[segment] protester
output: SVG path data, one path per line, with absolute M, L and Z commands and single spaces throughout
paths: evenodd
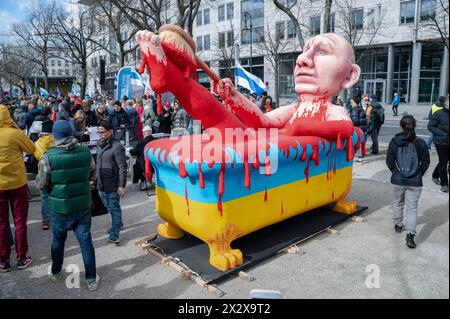
M 132 156 L 136 156 L 136 162 L 133 168 L 133 184 L 140 182 L 140 190 L 146 190 L 141 188 L 141 184 L 145 182 L 145 164 L 144 149 L 147 144 L 151 141 L 155 139 L 152 135 L 152 130 L 150 126 L 145 126 L 143 129 L 143 138 L 134 148 L 129 151 Z
M 105 121 L 108 120 L 108 114 L 105 107 L 102 103 L 98 103 L 96 108 L 95 110 L 96 122 L 97 126 L 101 121 Z
M 72 113 L 71 108 L 72 110 L 72 104 L 70 101 L 66 101 L 63 105 L 63 110 L 62 110 L 59 112 L 58 113 L 57 120 L 65 120 L 70 121 L 72 117 Z
M 171 119 L 172 119 L 172 126 L 171 135 L 174 136 L 181 136 L 189 134 L 188 128 L 190 120 L 190 117 L 176 99 L 172 103 L 173 107 L 173 111 Z
M 124 102 L 123 107 L 128 116 L 130 121 L 130 125 L 129 132 L 130 140 L 135 140 L 137 137 L 137 132 L 139 117 L 139 115 L 137 111 L 134 107 L 134 100 L 130 99 L 129 99 Z
M 368 120 L 368 130 L 367 134 L 371 136 L 372 142 L 371 155 L 379 155 L 379 148 L 378 137 L 381 127 L 384 122 L 384 109 L 381 104 L 377 100 L 377 96 L 373 95 L 370 100 L 369 105 L 367 108 L 366 113 Z
M 153 126 L 154 122 L 156 119 L 157 118 L 155 113 L 153 110 L 153 101 L 154 100 L 150 99 L 146 101 L 144 105 L 144 109 L 142 117 L 142 122 L 144 126 L 154 127 Z
M 96 114 L 91 109 L 90 100 L 85 100 L 87 101 L 83 101 L 82 109 L 85 115 L 86 119 L 86 127 L 93 127 L 97 126 L 97 121 Z
M 54 139 L 52 134 L 53 122 L 52 120 L 47 120 L 42 123 L 42 131 L 40 134 L 38 139 L 35 144 L 36 149 L 34 156 L 38 162 L 42 157 L 52 146 L 54 142 Z M 50 212 L 48 206 L 48 193 L 46 188 L 40 189 L 41 207 L 41 212 L 42 222 L 41 227 L 43 231 L 49 229 L 50 223 Z
M 357 97 L 352 96 L 349 100 L 350 100 L 351 109 L 350 113 L 352 122 L 354 126 L 358 127 L 362 130 L 364 135 L 366 135 L 367 127 L 367 119 L 366 114 Z M 356 160 L 359 163 L 363 163 L 362 148 L 360 148 L 358 152 L 359 152 L 359 155 Z
M 437 102 L 433 104 L 430 110 L 428 118 L 431 120 L 432 116 L 435 112 L 444 108 L 445 104 L 445 98 L 444 96 L 440 96 Z M 431 149 L 431 145 L 433 141 L 433 134 L 434 133 L 430 132 L 431 133 L 428 140 L 427 144 L 429 149 Z
M 363 94 L 365 95 L 362 95 L 361 100 L 361 106 L 363 107 L 364 111 L 368 112 L 367 111 L 367 110 L 369 103 L 369 96 L 367 94 Z M 367 116 L 367 113 L 366 114 Z
M 54 123 L 53 132 L 56 142 L 54 147 L 44 154 L 39 163 L 39 173 L 36 180 L 37 185 L 41 190 L 46 188 L 50 191 L 48 199 L 52 222 L 52 232 L 53 236 L 51 249 L 52 263 L 48 269 L 48 274 L 51 280 L 55 282 L 63 279 L 61 274 L 64 258 L 64 247 L 68 231 L 73 230 L 79 243 L 84 264 L 87 288 L 92 291 L 97 288 L 100 278 L 96 272 L 96 266 L 95 253 L 90 230 L 91 226 L 90 210 L 91 204 L 90 179 L 95 179 L 95 163 L 88 148 L 81 146 L 73 135 L 73 129 L 69 122 L 61 120 Z
M 27 268 L 32 262 L 32 258 L 27 256 L 28 250 L 27 230 L 28 208 L 29 204 L 28 199 L 28 195 L 27 180 L 23 158 L 23 152 L 30 154 L 35 153 L 35 146 L 29 138 L 20 130 L 11 117 L 8 109 L 4 106 L 0 104 L 0 209 L 0 272 L 8 272 L 11 268 L 10 263 L 11 245 L 10 241 L 9 206 L 13 207 L 12 212 L 14 220 L 17 258 L 17 266 L 19 270 Z
M 74 137 L 81 143 L 82 142 L 88 141 L 89 131 L 88 133 L 86 122 L 86 116 L 83 110 L 80 109 L 75 113 L 73 118 L 69 122 L 72 127 Z
M 264 101 L 263 110 L 264 108 L 264 113 L 265 113 L 269 112 L 273 110 L 273 106 L 272 99 L 271 97 L 267 97 Z
M 142 104 L 142 100 L 138 102 L 137 102 L 135 106 L 135 110 L 136 110 L 138 116 L 137 119 L 137 131 L 136 136 L 138 141 L 141 141 L 143 138 L 143 125 L 142 118 L 144 111 Z
M 404 210 L 406 214 L 406 230 L 407 234 L 406 241 L 406 245 L 410 248 L 416 248 L 416 244 L 414 238 L 416 234 L 417 214 L 418 203 L 422 189 L 422 178 L 429 166 L 430 162 L 429 152 L 425 141 L 417 137 L 415 131 L 416 121 L 412 115 L 406 115 L 401 118 L 400 124 L 402 131 L 394 136 L 389 145 L 386 161 L 388 167 L 392 173 L 391 182 L 393 185 L 393 195 L 394 199 L 393 206 L 393 219 L 395 232 L 399 233 L 404 229 L 403 216 Z
M 448 96 L 444 103 L 444 108 L 438 110 L 433 113 L 429 121 L 428 125 L 428 129 L 433 135 L 433 140 L 438 154 L 439 162 L 433 172 L 432 177 L 433 182 L 441 186 L 440 190 L 443 192 L 448 193 L 448 169 L 447 169 L 449 161 L 448 157 L 449 147 L 449 102 Z
M 25 130 L 26 128 L 26 118 L 27 112 L 26 114 L 27 108 L 26 103 L 22 102 L 18 108 L 16 108 L 13 114 L 13 116 L 14 120 L 20 129 Z
M 399 96 L 397 92 L 395 92 L 394 95 L 392 103 L 392 109 L 394 116 L 397 116 L 398 114 L 398 109 L 399 103 L 400 101 Z
M 125 152 L 124 148 L 118 139 L 113 136 L 113 127 L 109 121 L 102 121 L 97 128 L 99 139 L 97 150 L 97 180 L 96 184 L 102 201 L 107 208 L 112 218 L 112 225 L 108 232 L 108 241 L 117 244 L 120 242 L 119 233 L 123 225 L 122 220 L 122 211 L 120 205 L 120 197 L 124 197 L 127 178 L 127 166 Z
M 172 119 L 172 113 L 171 111 L 169 102 L 164 102 L 163 107 L 163 112 L 158 116 L 157 120 L 159 124 L 159 133 L 164 133 L 169 134 L 171 133 Z
M 115 103 L 114 101 L 114 110 L 109 116 L 111 122 L 114 130 L 114 136 L 119 139 L 121 139 L 121 140 L 125 138 L 125 134 L 124 133 L 123 128 L 131 125 L 130 119 L 127 113 L 122 108 L 121 103 L 120 101 L 116 101 Z

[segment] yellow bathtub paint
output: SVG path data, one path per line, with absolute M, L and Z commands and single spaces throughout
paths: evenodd
M 265 201 L 265 195 L 264 191 L 222 203 L 222 215 L 221 217 L 216 203 L 203 203 L 191 200 L 167 190 L 157 187 L 156 192 L 156 209 L 159 214 L 169 225 L 159 225 L 158 230 L 159 235 L 171 238 L 179 238 L 182 234 L 182 229 L 199 238 L 208 244 L 211 252 L 210 261 L 212 265 L 222 270 L 226 270 L 242 263 L 242 254 L 237 250 L 232 250 L 230 245 L 233 240 L 262 228 L 321 206 L 333 203 L 347 195 L 351 186 L 352 178 L 352 165 L 327 175 L 326 173 L 309 178 L 307 183 L 305 179 L 267 190 L 267 201 Z

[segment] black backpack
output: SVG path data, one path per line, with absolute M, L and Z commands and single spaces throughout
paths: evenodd
M 380 125 L 384 124 L 385 120 L 385 109 L 382 107 L 374 109 L 375 121 L 378 125 Z
M 396 160 L 395 161 L 396 166 L 401 176 L 405 178 L 409 178 L 417 174 L 419 170 L 420 166 L 420 162 L 417 150 L 415 146 L 413 141 L 404 146 L 398 147 Z

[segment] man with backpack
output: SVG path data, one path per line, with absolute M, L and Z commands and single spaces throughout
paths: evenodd
M 378 137 L 381 127 L 384 123 L 385 118 L 384 109 L 381 104 L 377 100 L 377 96 L 373 95 L 370 100 L 369 105 L 367 108 L 366 113 L 368 121 L 368 127 L 367 135 L 370 135 L 372 140 L 372 144 L 371 155 L 379 155 L 379 148 Z
M 416 234 L 417 214 L 418 203 L 423 185 L 422 178 L 429 166 L 430 162 L 430 158 L 428 148 L 425 141 L 417 137 L 415 131 L 416 121 L 412 115 L 406 115 L 401 118 L 400 124 L 402 131 L 394 136 L 389 145 L 386 160 L 386 164 L 392 173 L 391 182 L 393 185 L 393 218 L 394 228 L 397 233 L 401 233 L 405 227 L 403 221 L 403 214 L 404 208 L 406 215 L 406 230 L 407 234 L 406 241 L 406 245 L 410 248 L 417 248 L 414 239 Z

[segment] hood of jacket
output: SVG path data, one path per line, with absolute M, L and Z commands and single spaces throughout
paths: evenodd
M 0 127 L 12 127 L 14 126 L 14 122 L 12 118 L 11 117 L 10 113 L 6 106 L 2 105 L 0 105 Z
M 374 101 L 369 104 L 374 108 L 381 108 L 382 106 L 378 101 Z
M 405 146 L 409 143 L 412 142 L 408 137 L 406 133 L 402 132 L 401 132 L 397 134 L 392 139 L 395 144 L 399 147 Z
M 70 150 L 74 148 L 78 145 L 78 141 L 75 137 L 71 136 L 68 137 L 55 142 L 55 146 L 58 148 L 68 150 Z

